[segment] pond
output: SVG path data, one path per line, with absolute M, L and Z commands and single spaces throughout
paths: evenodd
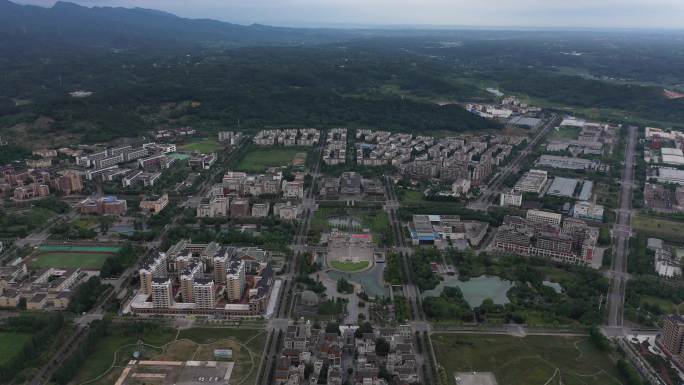
M 389 289 L 383 286 L 384 282 L 383 273 L 385 263 L 376 263 L 372 268 L 366 271 L 357 273 L 348 273 L 336 271 L 327 272 L 329 277 L 334 280 L 338 280 L 343 277 L 349 281 L 362 285 L 366 293 L 370 297 L 374 297 L 376 298 L 389 296 Z
M 546 280 L 548 281 L 543 281 L 542 285 L 553 288 L 556 293 L 561 293 L 562 289 L 562 286 L 558 283 L 550 281 Z
M 461 290 L 466 301 L 472 307 L 477 307 L 481 305 L 484 299 L 488 298 L 492 299 L 495 304 L 506 304 L 510 302 L 507 296 L 508 290 L 515 285 L 512 281 L 503 280 L 495 276 L 485 276 L 483 275 L 469 280 L 465 282 L 458 280 L 457 276 L 447 276 L 436 288 L 423 292 L 422 297 L 439 296 L 445 287 L 459 287 Z

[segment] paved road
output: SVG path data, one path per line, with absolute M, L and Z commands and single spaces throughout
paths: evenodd
M 386 176 L 385 183 L 388 200 L 385 206 L 390 219 L 395 239 L 395 244 L 398 246 L 396 250 L 400 256 L 405 274 L 404 292 L 404 296 L 408 301 L 411 306 L 414 320 L 420 321 L 425 319 L 422 311 L 421 298 L 419 290 L 415 285 L 412 279 L 411 270 L 409 260 L 412 250 L 407 244 L 404 238 L 404 234 L 401 222 L 398 213 L 399 202 L 394 188 L 394 184 L 390 178 Z
M 629 278 L 627 271 L 627 263 L 629 248 L 629 238 L 631 234 L 632 200 L 632 192 L 634 176 L 634 164 L 637 136 L 637 128 L 631 125 L 628 129 L 628 140 L 622 178 L 618 212 L 615 225 L 613 229 L 614 255 L 611 268 L 609 272 L 610 284 L 608 298 L 609 314 L 607 326 L 611 328 L 621 328 L 623 324 L 624 305 L 626 285 Z
M 507 179 L 510 174 L 519 172 L 519 164 L 530 154 L 543 138 L 545 138 L 549 131 L 559 123 L 560 118 L 556 115 L 552 115 L 550 119 L 546 122 L 534 137 L 520 153 L 515 158 L 502 168 L 499 171 L 489 182 L 489 184 L 481 190 L 480 196 L 476 201 L 472 202 L 468 205 L 469 209 L 486 211 L 491 204 L 491 199 L 499 194 L 502 183 Z

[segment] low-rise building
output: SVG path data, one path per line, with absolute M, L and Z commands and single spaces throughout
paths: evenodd
M 163 195 L 159 196 L 154 196 L 146 197 L 140 202 L 139 207 L 143 210 L 155 215 L 159 213 L 168 206 L 169 202 L 168 194 L 164 193 Z

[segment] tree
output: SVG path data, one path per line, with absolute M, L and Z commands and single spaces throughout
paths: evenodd
M 339 330 L 340 325 L 338 323 L 334 322 L 329 322 L 326 324 L 325 331 L 327 333 L 334 333 L 340 335 L 340 328 Z
M 388 355 L 390 351 L 390 344 L 383 338 L 381 337 L 376 340 L 375 351 L 378 356 L 382 356 L 383 357 Z
M 355 336 L 356 338 L 360 338 L 365 334 L 369 333 L 373 333 L 374 331 L 372 324 L 369 323 L 371 322 L 363 322 L 363 323 L 359 325 L 355 332 Z

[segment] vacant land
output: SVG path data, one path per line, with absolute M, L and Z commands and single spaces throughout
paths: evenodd
M 185 361 L 194 359 L 205 360 L 215 360 L 213 353 L 214 349 L 228 348 L 233 349 L 235 365 L 232 378 L 236 379 L 235 384 L 247 385 L 255 382 L 260 358 L 265 342 L 266 333 L 262 330 L 231 328 L 202 328 L 184 329 L 178 333 L 176 329 L 164 328 L 158 330 L 146 331 L 143 336 L 136 336 L 128 335 L 121 330 L 117 329 L 112 330 L 111 334 L 99 342 L 96 349 L 86 362 L 78 374 L 75 383 L 81 383 L 91 380 L 93 385 L 113 384 L 120 374 L 123 367 L 136 349 L 136 343 L 141 337 L 145 344 L 145 350 L 142 357 L 157 360 L 176 360 Z
M 397 190 L 399 197 L 400 195 L 400 200 L 402 204 L 423 203 L 425 202 L 425 200 L 422 192 L 414 190 L 405 189 Z
M 576 140 L 581 132 L 581 129 L 577 127 L 562 127 L 557 130 L 552 130 L 548 138 L 550 140 Z
M 12 332 L 0 332 L 0 366 L 3 365 L 13 359 L 15 354 L 26 344 L 30 342 L 32 337 L 30 333 Z
M 259 173 L 263 172 L 270 167 L 286 166 L 291 165 L 298 153 L 306 152 L 309 150 L 296 147 L 277 147 L 275 148 L 262 148 L 254 149 L 246 153 L 238 163 L 236 167 L 237 170 L 251 173 Z
M 215 140 L 211 139 L 206 139 L 194 142 L 183 145 L 180 148 L 181 150 L 190 152 L 209 153 L 215 152 L 222 148 L 221 144 Z
M 644 215 L 638 215 L 633 219 L 632 224 L 634 231 L 673 242 L 680 242 L 684 241 L 684 222 L 675 221 L 659 218 L 651 217 Z
M 347 272 L 355 272 L 363 270 L 367 268 L 371 264 L 367 261 L 355 262 L 331 261 L 330 260 L 330 264 L 334 269 Z
M 610 357 L 596 349 L 586 338 L 574 337 L 529 336 L 524 338 L 500 335 L 468 335 L 434 334 L 432 340 L 439 364 L 445 368 L 449 383 L 454 384 L 453 373 L 458 372 L 485 371 L 493 372 L 499 385 L 534 385 L 551 384 L 580 385 L 597 384 L 608 385 L 613 384 L 618 385 L 622 383 Z

